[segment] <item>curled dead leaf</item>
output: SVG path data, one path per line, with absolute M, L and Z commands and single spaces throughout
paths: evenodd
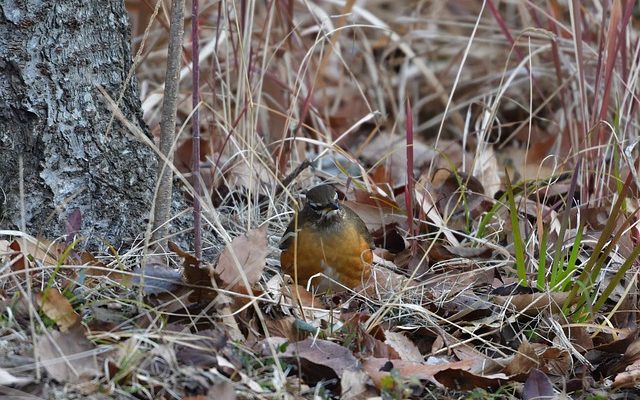
M 183 282 L 192 287 L 193 291 L 189 297 L 189 301 L 196 302 L 208 302 L 214 300 L 217 294 L 212 285 L 212 281 L 213 269 L 209 266 L 200 266 L 200 261 L 190 254 L 184 251 L 172 242 L 168 242 L 169 249 L 184 259 L 182 278 Z
M 517 352 L 510 362 L 505 368 L 505 373 L 510 376 L 523 374 L 527 374 L 534 368 L 538 367 L 540 363 L 539 357 L 534 348 L 529 342 L 525 340 L 519 345 Z
M 79 316 L 75 311 L 67 299 L 55 288 L 48 288 L 41 292 L 36 293 L 36 300 L 41 310 L 45 315 L 56 323 L 62 332 L 66 332 L 79 321 Z

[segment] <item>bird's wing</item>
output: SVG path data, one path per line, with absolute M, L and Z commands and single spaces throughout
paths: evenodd
M 282 236 L 279 246 L 280 249 L 283 250 L 287 249 L 292 243 L 295 238 L 296 234 L 296 219 L 295 214 Z M 301 213 L 298 213 L 298 230 L 300 227 Z
M 348 207 L 344 206 L 343 207 L 348 215 L 348 219 L 352 220 L 357 227 L 358 231 L 364 232 L 364 236 L 371 249 L 375 249 L 375 245 L 372 237 L 366 225 L 363 220 L 359 217 L 360 216 Z

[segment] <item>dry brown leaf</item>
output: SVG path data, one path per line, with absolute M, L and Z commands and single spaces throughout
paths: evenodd
M 364 369 L 370 377 L 376 387 L 381 388 L 382 379 L 386 376 L 390 374 L 391 369 L 396 369 L 403 378 L 415 378 L 429 381 L 439 386 L 442 386 L 433 376 L 439 372 L 451 369 L 469 369 L 473 364 L 473 360 L 468 360 L 431 365 L 424 363 L 419 363 L 401 360 L 389 360 L 385 358 L 370 358 L 363 361 L 363 365 Z
M 267 233 L 267 226 L 265 223 L 262 227 L 248 231 L 245 235 L 239 236 L 233 239 L 231 243 L 224 249 L 218 261 L 215 272 L 221 281 L 229 288 L 241 283 L 243 280 L 242 274 L 244 274 L 250 286 L 253 287 L 261 277 L 265 266 L 267 253 L 268 253 L 266 231 Z
M 10 248 L 16 252 L 31 256 L 34 259 L 45 265 L 56 265 L 58 262 L 58 258 L 65 250 L 66 246 L 58 242 L 52 242 L 44 239 L 39 240 L 29 237 L 14 240 L 10 245 Z M 19 270 L 24 268 L 24 262 L 21 261 L 16 264 L 16 269 Z
M 38 292 L 36 295 L 36 300 L 41 310 L 45 315 L 56 323 L 62 332 L 66 332 L 79 321 L 79 316 L 75 311 L 67 299 L 55 288 L 49 288 L 42 292 Z
M 450 389 L 459 390 L 472 390 L 477 388 L 496 389 L 502 386 L 508 381 L 506 376 L 503 374 L 497 374 L 485 376 L 475 374 L 463 369 L 457 369 L 451 368 L 436 373 L 434 377 L 438 381 L 443 385 Z
M 475 160 L 474 167 L 472 175 L 478 178 L 479 181 L 485 189 L 485 193 L 490 197 L 493 198 L 495 193 L 502 189 L 500 168 L 492 145 L 486 145 L 482 151 L 478 152 L 477 157 Z
M 49 375 L 54 379 L 62 383 L 79 383 L 90 379 L 100 374 L 95 354 L 96 347 L 85 337 L 83 328 L 78 325 L 66 333 L 50 330 L 36 338 L 36 347 L 39 360 L 42 364 Z
M 605 331 L 602 331 L 594 337 L 594 344 L 597 344 L 595 350 L 611 353 L 615 353 L 622 354 L 626 352 L 628 348 L 640 335 L 640 329 L 636 328 L 625 328 L 621 329 L 615 329 L 616 335 L 613 336 Z
M 335 343 L 325 340 L 309 338 L 300 342 L 290 343 L 280 357 L 288 359 L 295 365 L 299 365 L 302 370 L 302 374 L 306 377 L 305 381 L 310 384 L 314 384 L 322 380 L 336 379 L 340 379 L 347 370 L 356 371 L 359 367 L 359 363 L 350 350 Z
M 295 342 L 304 339 L 305 336 L 300 333 L 295 327 L 294 325 L 296 318 L 292 316 L 286 316 L 283 318 L 277 318 L 279 319 L 271 318 L 265 319 L 264 323 L 271 337 L 282 337 L 286 339 L 291 342 Z
M 541 344 L 534 344 L 534 346 L 542 346 L 544 350 L 540 356 L 541 362 L 541 370 L 546 374 L 558 376 L 567 376 L 571 369 L 572 365 L 572 360 L 570 352 L 564 348 L 554 347 L 547 347 Z M 540 349 L 536 352 L 540 355 Z
M 175 344 L 173 349 L 175 360 L 181 365 L 186 365 L 201 368 L 211 368 L 216 366 L 216 357 L 219 352 L 227 346 L 229 337 L 225 331 L 220 327 L 215 327 L 217 328 L 198 331 L 197 336 L 193 336 L 186 344 Z M 166 327 L 170 332 L 174 330 L 179 332 L 184 329 L 184 324 L 171 324 Z
M 566 336 L 570 339 L 571 343 L 580 353 L 584 353 L 594 347 L 593 340 L 586 327 L 582 326 L 568 326 Z
M 296 307 L 301 307 L 308 309 L 326 309 L 325 304 L 308 291 L 302 286 L 291 283 L 282 286 L 282 294 L 288 299 L 287 303 Z
M 127 275 L 123 275 L 122 272 L 114 268 L 110 268 L 102 262 L 97 259 L 89 252 L 80 252 L 79 255 L 82 265 L 87 266 L 83 270 L 87 277 L 95 277 L 106 276 L 115 281 L 128 283 L 126 279 L 130 279 Z M 88 282 L 84 283 L 88 285 Z
M 361 202 L 346 200 L 341 203 L 355 212 L 363 221 L 366 225 L 369 231 L 376 231 L 388 226 L 395 224 L 402 226 L 406 225 L 406 220 L 407 218 L 404 211 L 399 208 L 396 203 L 390 200 L 380 200 L 378 205 L 372 204 L 365 204 Z
M 565 292 L 551 292 L 548 293 L 517 294 L 512 296 L 495 296 L 491 297 L 494 303 L 501 306 L 506 306 L 515 311 L 526 315 L 535 316 L 545 310 L 550 309 L 554 312 L 559 312 L 566 299 L 568 298 L 569 293 Z
M 364 292 L 367 297 L 374 299 L 378 299 L 392 292 L 396 292 L 411 285 L 417 285 L 419 284 L 410 280 L 405 276 L 390 270 L 374 266 L 372 269 L 372 274 L 368 281 L 364 284 Z M 374 255 L 374 262 L 377 263 L 376 259 L 377 255 Z
M 395 188 L 406 184 L 407 176 L 407 164 L 406 137 L 399 135 L 377 135 L 363 150 L 361 158 L 370 165 L 377 165 L 383 173 L 376 177 L 376 182 L 383 183 L 389 183 Z M 452 164 L 459 167 L 462 163 L 462 157 L 466 155 L 460 144 L 452 140 L 439 140 L 437 151 L 430 145 L 414 139 L 413 143 L 414 175 L 419 176 L 425 168 L 435 159 L 434 164 L 436 168 L 448 167 Z
M 627 366 L 625 371 L 617 374 L 614 379 L 613 387 L 617 389 L 637 387 L 637 386 L 640 381 L 640 362 L 637 362 Z
M 221 316 L 222 323 L 231 340 L 244 342 L 246 339 L 240 328 L 236 319 L 236 315 L 232 307 L 236 304 L 226 293 L 220 293 L 215 299 L 214 303 L 219 315 Z
M 378 334 L 371 334 L 364 330 L 362 323 L 347 321 L 345 325 L 347 332 L 355 333 L 356 354 L 361 358 L 370 356 L 376 358 L 382 358 L 390 360 L 397 360 L 401 358 L 397 351 L 391 346 L 379 338 L 384 336 L 384 332 L 379 328 Z
M 533 346 L 526 340 L 519 345 L 517 352 L 509 364 L 505 368 L 505 374 L 512 376 L 527 374 L 534 368 L 538 368 L 540 363 L 539 358 Z
M 406 184 L 407 176 L 407 162 L 406 137 L 399 135 L 386 135 L 380 134 L 370 141 L 362 151 L 361 158 L 370 165 L 377 165 L 382 166 L 385 172 L 385 176 L 379 176 L 381 182 L 388 183 L 395 187 L 401 186 Z M 420 166 L 430 162 L 433 158 L 438 157 L 438 152 L 420 141 L 414 140 L 413 146 L 414 160 L 416 160 L 414 171 L 420 174 Z
M 234 160 L 230 160 L 228 166 L 225 170 L 226 181 L 229 188 L 233 191 L 237 189 L 241 189 L 241 191 L 246 191 L 251 193 L 268 194 L 265 188 L 270 188 L 275 187 L 272 174 L 265 165 L 257 161 L 250 165 L 248 160 L 244 158 L 238 158 Z
M 340 381 L 341 389 L 341 399 L 360 399 L 373 397 L 365 395 L 369 378 L 365 371 L 350 369 L 346 369 L 343 374 Z
M 399 332 L 386 331 L 384 332 L 385 338 L 385 343 L 394 349 L 399 355 L 402 360 L 414 362 L 422 362 L 424 358 L 415 344 L 403 334 Z
M 496 153 L 499 165 L 508 167 L 509 176 L 513 177 L 512 181 L 527 181 L 547 178 L 556 173 L 561 172 L 554 168 L 553 163 L 549 162 L 542 164 L 538 161 L 531 163 L 527 160 L 528 149 L 521 146 L 509 146 Z
M 200 261 L 198 260 L 192 255 L 182 250 L 174 242 L 168 242 L 169 249 L 184 259 L 183 266 L 183 281 L 188 285 L 198 286 L 193 288 L 193 292 L 189 297 L 189 301 L 196 302 L 208 302 L 214 300 L 217 294 L 213 289 L 212 284 L 212 279 L 213 269 L 209 266 L 206 265 L 202 267 L 200 265 Z
M 12 271 L 19 271 L 24 270 L 26 266 L 26 262 L 31 262 L 25 256 L 21 250 L 21 246 L 18 240 L 15 240 L 9 244 L 6 252 L 10 260 L 11 266 Z
M 456 246 L 460 245 L 459 241 L 447 226 L 441 214 L 435 205 L 438 200 L 437 195 L 434 194 L 433 187 L 428 177 L 421 177 L 415 187 L 415 197 L 417 205 L 426 216 L 426 217 L 432 221 L 435 227 L 442 229 L 443 233 L 450 244 Z
M 522 396 L 523 400 L 551 400 L 556 398 L 551 382 L 545 374 L 539 370 L 534 368 L 531 371 L 524 385 Z
M 469 360 L 475 362 L 474 368 L 478 368 L 478 364 L 485 364 L 490 359 L 468 343 L 457 338 L 439 326 L 436 326 L 431 329 L 436 336 L 436 338 L 430 352 L 435 353 L 439 350 L 445 348 L 452 351 L 459 360 Z
M 632 370 L 638 368 L 633 366 L 637 364 L 640 365 L 640 339 L 637 338 L 629 344 L 621 358 L 608 368 L 608 372 L 612 375 L 626 370 Z

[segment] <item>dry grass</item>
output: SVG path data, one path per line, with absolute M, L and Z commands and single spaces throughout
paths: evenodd
M 270 2 L 200 1 L 200 118 L 202 143 L 204 263 L 214 265 L 223 248 L 231 249 L 242 284 L 238 287 L 215 287 L 215 300 L 191 302 L 188 289 L 153 294 L 150 286 L 180 281 L 180 275 L 155 276 L 152 284 L 132 285 L 138 267 L 190 268 L 175 252 L 145 254 L 144 245 L 94 259 L 94 269 L 113 273 L 79 273 L 79 263 L 36 257 L 33 289 L 15 273 L 3 273 L 5 299 L 13 299 L 4 316 L 2 342 L 20 354 L 36 354 L 29 362 L 0 365 L 12 374 L 42 377 L 36 337 L 50 334 L 52 323 L 28 299 L 48 286 L 64 292 L 88 328 L 89 354 L 103 360 L 96 378 L 61 386 L 45 379 L 55 398 L 84 395 L 118 398 L 183 398 L 190 395 L 248 398 L 321 398 L 335 396 L 344 380 L 309 383 L 300 359 L 288 357 L 277 337 L 328 339 L 346 347 L 362 361 L 373 357 L 394 359 L 383 336 L 399 332 L 418 349 L 425 363 L 476 360 L 466 379 L 492 389 L 459 391 L 449 384 L 433 385 L 433 376 L 410 380 L 396 374 L 382 389 L 388 398 L 439 398 L 477 395 L 481 398 L 521 398 L 528 373 L 516 357 L 531 358 L 523 343 L 565 352 L 535 365 L 551 376 L 556 394 L 588 398 L 619 389 L 595 373 L 609 364 L 587 360 L 581 334 L 603 343 L 633 342 L 638 310 L 636 265 L 614 279 L 636 242 L 637 187 L 618 203 L 626 176 L 636 183 L 638 35 L 624 20 L 628 10 L 621 2 L 574 3 L 503 1 L 284 1 Z M 339 297 L 310 304 L 283 293 L 277 245 L 298 201 L 296 194 L 323 180 L 337 184 L 357 206 L 366 192 L 392 207 L 380 207 L 371 225 L 392 229 L 385 218 L 401 215 L 398 230 L 408 248 L 376 270 L 376 283 L 366 291 L 350 291 Z M 157 10 L 131 1 L 136 46 L 141 46 L 136 74 L 141 83 L 144 117 L 155 136 L 159 133 L 169 13 L 160 2 Z M 586 308 L 574 307 L 546 280 L 539 294 L 519 293 L 496 300 L 495 287 L 520 282 L 535 287 L 541 258 L 567 260 L 573 246 L 580 246 L 574 281 L 591 256 L 600 269 L 577 283 L 594 289 L 577 296 L 588 304 Z M 190 170 L 191 40 L 185 35 L 174 159 L 179 193 L 193 198 L 193 177 Z M 267 224 L 267 245 L 263 278 L 252 284 L 232 244 L 234 239 Z M 589 221 L 582 241 L 575 242 L 579 221 L 588 220 L 597 209 L 617 216 L 611 225 L 611 241 Z M 505 169 L 514 182 L 518 219 L 514 223 L 506 196 Z M 616 288 L 602 309 L 589 309 L 612 279 Z M 459 184 L 448 193 L 437 173 L 445 169 L 454 172 Z M 313 164 L 284 186 L 284 179 L 307 158 Z M 577 171 L 572 191 L 559 174 Z M 460 249 L 490 250 L 490 258 L 463 253 Z M 595 384 L 574 389 L 571 385 L 588 376 Z M 363 396 L 380 394 L 367 378 Z M 187 282 L 187 289 L 210 288 L 207 283 Z M 617 359 L 621 372 L 636 359 Z M 580 205 L 568 216 L 574 190 Z M 474 176 L 485 193 L 471 193 Z M 522 250 L 513 243 L 521 229 Z M 404 205 L 412 205 L 408 224 Z M 405 189 L 408 178 L 416 191 Z M 406 141 L 416 142 L 407 153 Z M 27 234 L 0 232 L 13 237 Z

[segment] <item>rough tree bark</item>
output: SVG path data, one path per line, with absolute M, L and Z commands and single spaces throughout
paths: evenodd
M 95 245 L 103 241 L 118 246 L 144 233 L 152 199 L 156 162 L 153 151 L 134 138 L 116 119 L 110 127 L 111 113 L 97 88 L 101 86 L 116 100 L 124 93 L 119 106 L 129 121 L 147 131 L 140 109 L 139 91 L 135 79 L 125 81 L 132 65 L 128 23 L 123 0 L 58 0 L 52 1 L 30 0 L 0 0 L 0 229 L 13 229 L 20 226 L 20 210 L 18 156 L 22 155 L 24 162 L 26 224 L 29 234 L 40 234 L 50 239 L 64 234 L 67 217 L 77 208 L 82 214 L 81 234 Z

